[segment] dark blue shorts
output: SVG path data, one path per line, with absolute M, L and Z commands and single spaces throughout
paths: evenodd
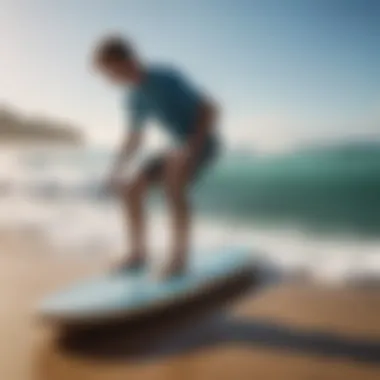
M 218 153 L 218 144 L 216 140 L 209 138 L 206 142 L 201 152 L 198 156 L 193 169 L 193 173 L 191 173 L 191 180 L 196 180 L 207 166 L 215 159 Z M 154 182 L 159 181 L 163 179 L 164 173 L 165 164 L 167 157 L 165 153 L 160 154 L 150 158 L 143 167 L 143 171 L 149 180 Z

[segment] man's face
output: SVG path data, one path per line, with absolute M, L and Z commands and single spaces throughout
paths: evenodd
M 112 82 L 118 84 L 127 84 L 133 82 L 134 70 L 134 66 L 132 61 L 124 60 L 114 60 L 112 61 L 103 62 L 100 66 L 100 69 L 103 75 Z

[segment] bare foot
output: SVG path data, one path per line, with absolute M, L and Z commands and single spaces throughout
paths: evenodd
M 160 272 L 158 276 L 160 280 L 169 280 L 176 277 L 180 277 L 184 275 L 186 273 L 187 269 L 186 261 L 177 259 L 176 260 L 172 260 L 167 264 L 166 264 Z
M 147 262 L 145 254 L 131 254 L 124 258 L 120 261 L 114 265 L 113 271 L 116 272 L 120 272 L 139 271 L 145 268 Z

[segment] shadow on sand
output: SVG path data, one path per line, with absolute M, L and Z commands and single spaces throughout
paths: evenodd
M 202 348 L 214 347 L 231 343 L 254 348 L 264 347 L 279 350 L 283 350 L 326 357 L 337 357 L 352 360 L 373 363 L 380 363 L 380 342 L 355 339 L 320 331 L 300 330 L 291 326 L 283 325 L 268 320 L 235 318 L 221 311 L 221 306 L 243 294 L 247 294 L 249 290 L 256 290 L 260 289 L 251 279 L 243 278 L 230 285 L 228 289 L 218 293 L 205 295 L 201 300 L 193 301 L 176 309 L 165 310 L 158 315 L 105 326 L 94 326 L 90 328 L 66 328 L 58 337 L 57 346 L 60 351 L 66 355 L 85 356 L 107 361 L 145 361 L 192 352 Z

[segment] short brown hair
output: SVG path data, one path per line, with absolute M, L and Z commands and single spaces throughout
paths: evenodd
M 133 57 L 134 51 L 131 44 L 127 40 L 120 36 L 115 35 L 111 35 L 103 38 L 97 45 L 95 49 L 94 60 L 96 64 L 103 64 L 109 62 L 116 61 L 127 60 Z

